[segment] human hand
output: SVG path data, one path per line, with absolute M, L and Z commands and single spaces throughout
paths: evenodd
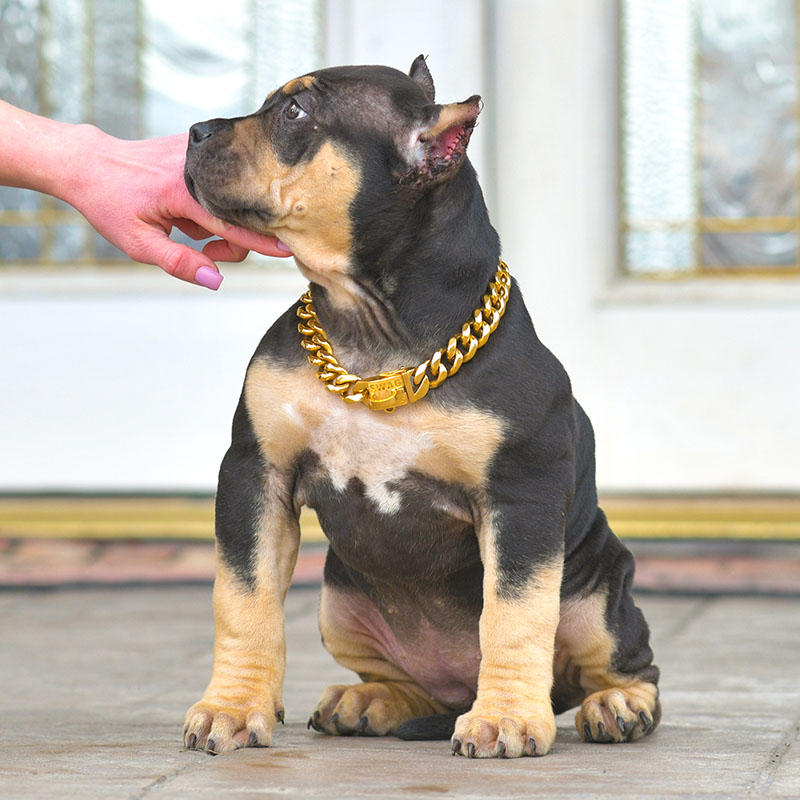
M 136 261 L 157 265 L 175 277 L 216 290 L 222 281 L 215 261 L 242 261 L 250 250 L 272 256 L 285 257 L 292 254 L 276 238 L 231 225 L 211 215 L 190 196 L 184 182 L 183 173 L 187 141 L 187 134 L 146 140 L 130 141 L 114 138 L 90 126 L 79 126 L 69 164 L 65 165 L 61 197 L 80 211 L 105 238 Z M 218 236 L 199 250 L 168 239 L 173 226 L 195 240 Z

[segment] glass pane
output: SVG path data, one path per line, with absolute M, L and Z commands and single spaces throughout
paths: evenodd
M 139 120 L 139 39 L 138 0 L 95 0 L 92 6 L 94 14 L 91 20 L 93 53 L 93 122 L 107 133 L 124 139 L 135 139 L 141 135 Z
M 709 269 L 729 267 L 791 267 L 798 263 L 798 237 L 796 232 L 774 233 L 747 233 L 722 233 L 704 234 L 702 238 L 702 262 L 704 267 Z
M 145 136 L 160 136 L 186 131 L 196 122 L 213 117 L 242 115 L 249 112 L 247 97 L 250 52 L 245 31 L 251 24 L 247 0 L 228 0 L 222 3 L 193 3 L 190 13 L 184 3 L 171 3 L 160 0 L 143 0 L 143 15 L 145 30 L 144 51 L 142 55 L 143 71 L 143 123 Z
M 0 97 L 26 109 L 68 122 L 92 122 L 107 132 L 122 138 L 168 135 L 187 130 L 194 122 L 214 116 L 234 116 L 256 111 L 269 91 L 292 76 L 318 68 L 322 45 L 322 0 L 300 0 L 290 3 L 273 0 L 228 0 L 224 3 L 170 2 L 163 0 L 0 0 Z M 51 215 L 68 207 L 63 202 L 24 190 L 0 186 L 0 216 L 8 212 L 0 225 L 0 259 L 127 260 L 126 256 L 87 227 L 69 217 Z M 42 214 L 40 226 L 18 225 L 18 211 Z M 172 238 L 187 240 L 176 230 Z
M 694 71 L 692 0 L 623 0 L 622 7 L 623 46 L 622 131 L 624 188 L 623 193 L 623 215 L 627 223 L 648 220 L 665 220 L 689 223 L 694 214 L 696 189 L 693 162 L 694 123 L 693 72 Z
M 8 210 L 19 210 L 34 211 L 40 209 L 42 196 L 38 193 L 31 190 L 0 186 L 0 212 Z
M 99 261 L 115 261 L 122 260 L 130 262 L 129 256 L 117 248 L 97 233 L 93 231 L 94 235 L 94 257 Z
M 225 3 L 193 4 L 189 14 L 181 3 L 167 3 L 160 0 L 142 0 L 144 32 L 143 69 L 143 123 L 145 136 L 167 135 L 186 130 L 195 122 L 209 118 L 237 116 L 255 111 L 270 91 L 292 77 L 320 66 L 322 16 L 320 0 L 299 0 L 289 3 L 272 0 L 229 0 Z
M 24 109 L 35 112 L 40 112 L 39 91 L 39 3 L 35 0 L 4 0 L 0 5 L 0 96 L 6 101 Z
M 0 226 L 0 260 L 8 261 L 37 259 L 39 257 L 41 232 L 39 228 L 32 226 Z
M 49 0 L 44 16 L 43 71 L 44 75 L 43 92 L 45 111 L 52 118 L 73 123 L 86 122 L 91 118 L 89 112 L 89 68 L 85 46 L 85 32 L 87 24 L 86 0 Z
M 684 231 L 631 231 L 626 234 L 624 242 L 625 254 L 625 262 L 630 272 L 635 273 L 660 272 L 686 272 L 691 270 L 694 260 L 694 234 Z
M 797 214 L 797 92 L 796 77 L 794 0 L 702 0 L 700 21 L 701 92 L 702 214 L 713 217 L 746 217 L 793 216 Z M 754 240 L 743 236 L 723 239 L 729 244 L 712 250 L 719 256 L 740 242 L 749 255 Z M 731 252 L 729 263 L 774 263 L 766 251 L 753 262 L 748 255 Z
M 253 10 L 253 22 L 249 29 L 254 37 L 253 48 L 255 54 L 249 100 L 252 111 L 259 108 L 269 93 L 292 78 L 321 68 L 322 38 L 322 12 L 320 0 L 301 0 L 297 2 L 287 3 L 282 0 L 252 0 Z
M 74 261 L 80 260 L 84 254 L 84 247 L 86 239 L 86 230 L 84 226 L 74 225 L 76 226 L 57 226 L 52 229 L 52 259 L 57 262 Z

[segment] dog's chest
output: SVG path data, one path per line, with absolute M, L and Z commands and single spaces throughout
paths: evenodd
M 399 487 L 407 476 L 429 460 L 436 447 L 436 433 L 409 421 L 405 424 L 388 424 L 374 412 L 363 413 L 362 408 L 349 408 L 342 403 L 332 406 L 324 419 L 310 431 L 308 448 L 317 461 L 321 473 L 326 476 L 335 492 L 342 493 L 357 486 L 381 513 L 391 514 L 399 511 L 402 497 Z
M 317 482 L 324 481 L 333 495 L 345 496 L 355 492 L 363 496 L 376 513 L 391 515 L 399 512 L 410 483 L 418 486 L 428 483 L 430 503 L 436 504 L 436 486 L 456 486 L 468 491 L 481 489 L 486 482 L 491 461 L 502 439 L 503 424 L 499 417 L 471 407 L 440 408 L 429 401 L 401 408 L 390 414 L 372 411 L 362 405 L 349 405 L 325 389 L 310 366 L 282 371 L 258 361 L 251 364 L 245 388 L 247 409 L 264 457 L 268 464 L 283 468 L 302 465 L 302 470 L 313 471 Z M 441 511 L 453 505 L 445 490 L 440 503 Z

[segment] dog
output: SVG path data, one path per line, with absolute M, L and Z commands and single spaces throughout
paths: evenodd
M 270 328 L 252 357 L 233 424 L 232 443 L 221 465 L 216 503 L 217 571 L 213 597 L 216 628 L 212 677 L 203 698 L 186 713 L 184 746 L 217 754 L 248 746 L 270 746 L 276 721 L 284 722 L 285 647 L 283 609 L 300 541 L 298 514 L 303 505 L 314 508 L 329 542 L 318 616 L 323 643 L 337 661 L 359 675 L 359 684 L 329 686 L 310 716 L 309 727 L 330 735 L 388 735 L 450 739 L 452 753 L 472 757 L 543 756 L 557 735 L 554 714 L 577 706 L 576 727 L 587 742 L 628 742 L 653 732 L 662 714 L 647 624 L 631 598 L 634 558 L 612 532 L 596 497 L 593 431 L 562 366 L 538 339 L 521 295 L 500 258 L 500 245 L 466 149 L 482 105 L 479 96 L 440 106 L 424 56 L 417 57 L 408 74 L 383 66 L 334 67 L 297 77 L 270 94 L 256 114 L 197 123 L 190 131 L 185 171 L 186 187 L 202 206 L 225 221 L 279 237 L 291 250 L 311 289 Z

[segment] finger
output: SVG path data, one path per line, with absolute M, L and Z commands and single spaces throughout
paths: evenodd
M 134 251 L 130 251 L 131 256 L 144 263 L 155 264 L 169 274 L 182 280 L 216 290 L 223 280 L 215 265 L 209 256 L 188 246 L 173 242 L 163 231 L 153 229 Z
M 235 262 L 240 262 L 247 256 L 250 251 L 245 248 L 220 239 L 215 239 L 208 243 L 202 248 L 202 252 L 214 261 Z
M 275 236 L 259 234 L 236 226 L 227 226 L 223 238 L 232 244 L 269 256 L 284 258 L 294 255 L 291 250 Z
M 172 219 L 172 225 L 194 240 L 200 240 L 212 237 L 214 234 L 192 220 L 188 219 Z
M 292 255 L 292 251 L 276 237 L 271 235 L 260 234 L 250 230 L 228 224 L 209 215 L 208 219 L 204 218 L 200 220 L 201 224 L 217 236 L 233 245 L 236 245 L 246 250 L 251 250 L 268 256 L 279 257 L 287 257 Z
M 287 257 L 292 255 L 290 250 L 274 236 L 260 233 L 227 223 L 212 215 L 196 202 L 188 193 L 183 184 L 178 188 L 179 196 L 176 203 L 179 207 L 171 210 L 182 218 L 191 219 L 200 227 L 218 237 L 247 250 L 252 250 L 267 256 L 280 257 Z

